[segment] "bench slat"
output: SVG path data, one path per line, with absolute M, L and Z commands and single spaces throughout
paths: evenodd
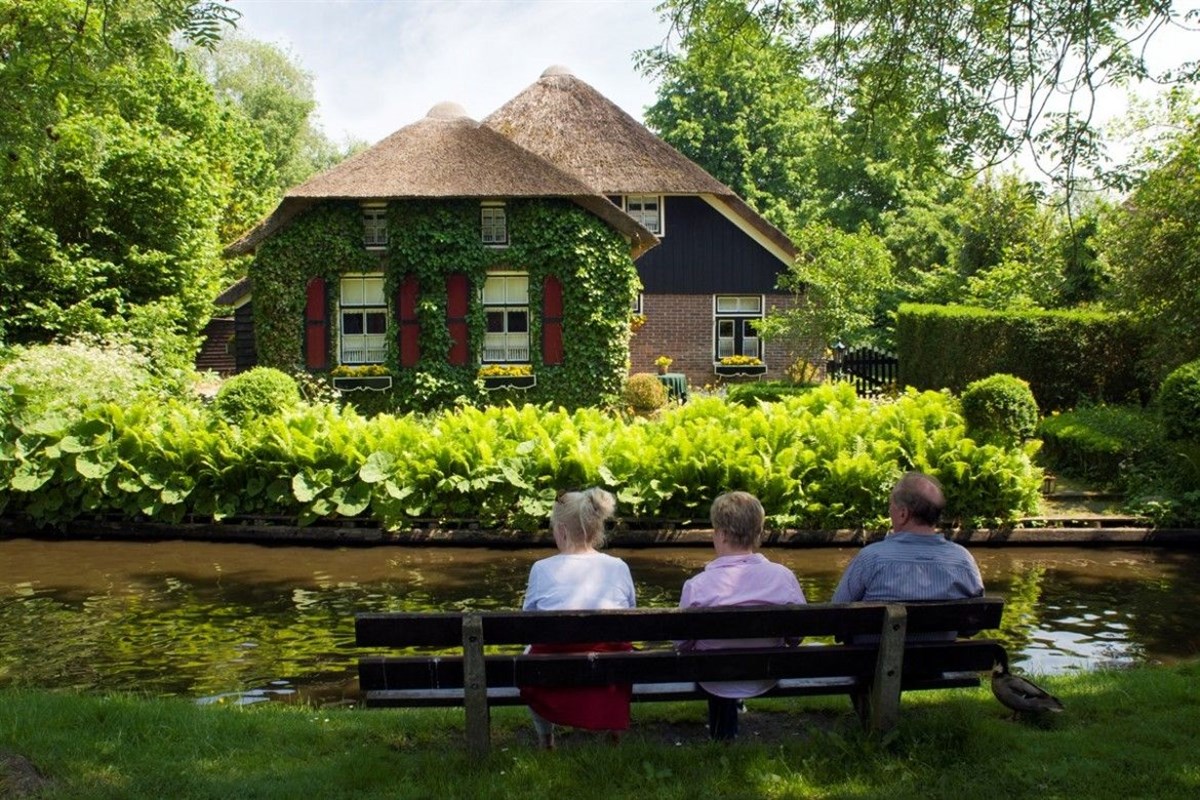
M 600 614 L 594 611 L 525 612 L 521 611 L 479 612 L 486 645 L 599 641 L 664 641 L 668 640 L 794 636 L 834 636 L 840 638 L 879 633 L 886 604 L 854 603 L 741 608 L 608 610 Z M 356 645 L 363 647 L 462 647 L 462 615 L 457 613 L 401 613 L 362 613 L 356 616 Z M 931 604 L 906 603 L 908 634 L 946 630 L 975 631 L 999 628 L 1003 599 L 991 597 Z
M 489 690 L 524 685 L 602 685 L 612 683 L 660 683 L 775 678 L 812 678 L 834 676 L 853 676 L 867 680 L 874 674 L 878 650 L 872 645 L 829 645 L 768 650 L 673 651 L 666 650 L 581 654 L 493 655 L 485 658 L 486 683 Z M 359 671 L 360 688 L 367 692 L 382 690 L 461 690 L 464 683 L 463 657 L 454 656 L 436 657 L 377 657 L 360 658 Z M 989 640 L 910 644 L 905 651 L 902 675 L 906 677 L 951 672 L 988 671 L 999 657 L 1000 644 Z
M 408 690 L 374 690 L 363 693 L 364 702 L 371 707 L 461 707 L 463 703 L 462 689 L 412 689 Z M 837 677 L 781 679 L 776 687 L 760 697 L 823 696 L 863 692 L 867 687 L 862 680 L 847 676 Z M 703 700 L 708 697 L 694 683 L 688 682 L 634 684 L 632 699 L 636 702 Z M 916 690 L 977 687 L 980 683 L 978 672 L 950 672 L 939 675 L 915 679 L 903 687 L 908 690 Z M 488 705 L 503 706 L 524 705 L 516 687 L 495 687 L 488 689 Z

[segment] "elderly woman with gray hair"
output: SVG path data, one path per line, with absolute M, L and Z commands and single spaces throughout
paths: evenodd
M 765 513 L 759 500 L 747 492 L 735 491 L 722 494 L 714 500 L 710 512 L 716 558 L 707 563 L 703 571 L 684 583 L 679 604 L 682 609 L 718 606 L 756 606 L 806 603 L 805 596 L 794 573 L 785 566 L 772 562 L 756 551 L 763 533 Z M 751 681 L 701 682 L 700 687 L 708 696 L 709 714 L 708 725 L 711 738 L 720 741 L 734 740 L 738 732 L 738 712 L 743 699 L 763 694 L 775 686 L 775 680 Z M 707 650 L 712 649 L 769 647 L 798 644 L 799 640 L 770 639 L 733 639 L 688 641 L 675 643 L 679 649 Z
M 599 487 L 582 491 L 562 493 L 556 501 L 550 517 L 550 525 L 559 553 L 534 563 L 530 571 L 523 603 L 523 610 L 576 610 L 632 608 L 636 606 L 635 590 L 629 568 L 621 559 L 599 552 L 605 541 L 605 521 L 614 515 L 616 502 L 612 494 Z M 608 731 L 615 742 L 629 725 L 630 685 L 612 685 L 585 688 L 523 687 L 520 695 L 530 707 L 540 747 L 553 750 L 555 744 L 554 726 L 558 724 L 591 730 Z M 530 653 L 595 652 L 633 649 L 629 643 L 579 643 L 564 645 L 532 645 Z

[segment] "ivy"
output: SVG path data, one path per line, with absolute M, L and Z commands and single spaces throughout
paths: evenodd
M 389 336 L 387 364 L 395 379 L 388 405 L 393 408 L 424 409 L 488 402 L 477 376 L 477 362 L 458 367 L 448 363 L 451 340 L 446 321 L 448 274 L 464 274 L 468 282 L 468 341 L 470 353 L 481 352 L 486 318 L 480 296 L 488 271 L 504 269 L 529 273 L 530 354 L 537 385 L 523 394 L 523 400 L 572 408 L 614 401 L 628 371 L 629 311 L 640 284 L 626 241 L 605 224 L 567 200 L 510 200 L 506 205 L 510 246 L 502 248 L 486 247 L 480 240 L 479 203 L 472 200 L 423 200 L 391 202 L 388 217 L 388 249 L 382 258 L 361 248 L 362 214 L 355 203 L 326 202 L 301 216 L 261 246 L 251 270 L 255 284 L 255 321 L 260 363 L 285 369 L 300 364 L 306 284 L 312 277 L 322 277 L 334 285 L 342 273 L 383 269 L 390 318 L 396 322 L 395 298 L 406 275 L 418 277 L 419 361 L 413 368 L 400 368 L 397 337 Z M 542 285 L 548 275 L 558 276 L 563 285 L 564 364 L 547 366 L 542 359 Z M 492 400 L 514 400 L 509 394 Z
M 250 268 L 254 284 L 254 310 L 255 334 L 260 365 L 291 371 L 303 364 L 304 315 L 307 285 L 312 278 L 324 278 L 329 286 L 336 286 L 341 273 L 368 272 L 380 269 L 378 259 L 362 247 L 362 216 L 357 204 L 342 202 L 327 202 L 309 210 L 262 244 Z M 327 307 L 327 316 L 331 321 L 331 341 L 336 340 L 336 316 Z

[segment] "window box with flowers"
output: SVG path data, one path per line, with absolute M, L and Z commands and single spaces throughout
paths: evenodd
M 755 376 L 765 374 L 767 370 L 766 365 L 758 357 L 735 355 L 724 357 L 714 365 L 714 373 L 721 376 Z
M 532 366 L 524 363 L 519 365 L 489 365 L 481 367 L 477 377 L 482 381 L 484 390 L 491 391 L 501 389 L 528 389 L 536 385 L 536 377 L 532 372 Z
M 376 364 L 369 365 L 342 365 L 334 368 L 330 373 L 334 387 L 344 392 L 355 391 L 386 391 L 392 387 L 392 376 L 386 367 Z

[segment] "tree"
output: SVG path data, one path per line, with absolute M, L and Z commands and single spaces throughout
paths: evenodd
M 1195 221 L 1200 218 L 1200 107 L 1194 104 L 1189 108 L 1176 107 L 1173 121 L 1176 134 L 1154 145 L 1157 162 L 1126 200 L 1101 227 L 1102 251 L 1113 276 L 1111 300 L 1143 321 L 1151 337 L 1150 369 L 1159 379 L 1178 366 L 1200 357 L 1200 230 Z
M 1078 168 L 1099 166 L 1103 148 L 1092 121 L 1097 91 L 1148 77 L 1166 83 L 1196 80 L 1196 61 L 1151 76 L 1146 55 L 1153 38 L 1165 28 L 1195 17 L 1196 11 L 1177 13 L 1169 0 L 1112 0 L 1106 3 L 1077 3 L 1072 0 L 984 3 L 931 3 L 926 0 L 894 0 L 888 3 L 849 3 L 838 0 L 666 0 L 661 9 L 687 47 L 689 31 L 713 26 L 712 7 L 720 6 L 723 35 L 715 32 L 709 40 L 731 39 L 738 26 L 755 26 L 785 39 L 805 75 L 814 80 L 825 105 L 840 118 L 857 117 L 864 133 L 881 121 L 889 127 L 899 120 L 912 127 L 915 141 L 937 141 L 960 168 L 1002 163 L 1028 146 L 1059 185 L 1071 188 Z
M 663 45 L 637 54 L 641 71 L 661 77 L 657 102 L 646 111 L 646 122 L 671 144 L 736 191 L 769 220 L 787 232 L 796 232 L 812 220 L 827 219 L 846 231 L 856 231 L 864 222 L 879 231 L 882 215 L 899 208 L 900 197 L 917 185 L 936 187 L 946 184 L 945 164 L 937 141 L 925 139 L 901 117 L 866 119 L 860 115 L 841 116 L 822 99 L 819 81 L 805 76 L 805 49 L 788 43 L 764 20 L 747 14 L 742 0 L 712 0 L 692 5 L 686 26 L 678 28 L 681 53 Z
M 1063 306 L 1065 248 L 1059 232 L 1055 212 L 1043 204 L 1039 185 L 1025 181 L 1017 173 L 987 174 L 967 185 L 963 194 L 947 205 L 949 228 L 945 261 L 928 265 L 926 269 L 912 270 L 903 276 L 902 299 L 934 303 L 960 302 L 996 309 L 1049 308 Z
M 189 50 L 189 59 L 214 88 L 219 98 L 228 101 L 246 116 L 260 135 L 273 160 L 276 188 L 280 194 L 316 173 L 340 161 L 344 156 L 312 120 L 316 105 L 311 75 L 300 68 L 292 56 L 272 44 L 233 35 L 224 38 L 212 48 L 196 46 Z
M 171 40 L 176 34 L 209 44 L 234 13 L 222 3 L 175 0 L 115 0 L 103 4 L 81 0 L 0 0 L 0 107 L 13 114 L 0 114 L 6 156 L 0 159 L 0 305 L 9 342 L 36 342 L 79 333 L 135 332 L 143 342 L 193 337 L 206 320 L 224 268 L 219 258 L 221 231 L 243 229 L 264 212 L 270 200 L 262 191 L 272 173 L 260 140 L 243 118 L 220 107 L 205 82 L 182 61 Z M 184 349 L 187 342 L 173 341 L 169 346 Z
M 765 318 L 761 326 L 764 337 L 801 337 L 827 343 L 840 339 L 851 345 L 875 342 L 872 333 L 877 327 L 881 300 L 888 296 L 893 283 L 893 261 L 883 242 L 865 226 L 853 233 L 847 233 L 823 220 L 805 225 L 796 238 L 799 253 L 793 265 L 780 281 L 780 288 L 791 290 L 805 299 L 801 305 L 789 311 L 774 311 Z

